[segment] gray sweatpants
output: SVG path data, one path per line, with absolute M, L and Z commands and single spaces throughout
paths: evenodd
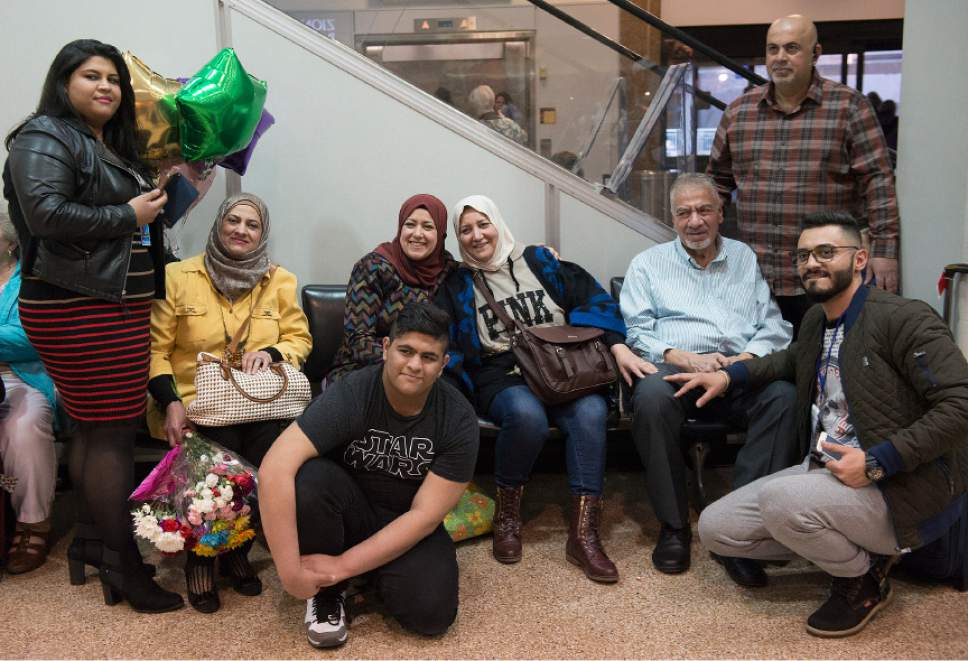
M 825 468 L 808 457 L 803 463 L 756 480 L 713 503 L 703 511 L 699 521 L 699 535 L 704 546 L 718 555 L 765 560 L 790 560 L 797 556 L 807 559 L 832 576 L 854 577 L 864 575 L 870 567 L 869 552 L 881 555 L 896 554 L 897 542 L 887 505 L 878 487 L 871 485 L 857 489 L 846 486 Z

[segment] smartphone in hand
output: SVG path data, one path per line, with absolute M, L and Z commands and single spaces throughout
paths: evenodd
M 171 228 L 175 223 L 183 217 L 190 207 L 198 197 L 198 191 L 177 171 L 166 177 L 167 173 L 163 173 L 159 181 L 159 186 L 164 186 L 168 199 L 159 217 Z
M 843 456 L 842 453 L 831 451 L 823 447 L 823 443 L 826 442 L 840 444 L 839 442 L 829 437 L 826 432 L 822 431 L 818 434 L 815 449 L 816 454 L 832 460 L 838 460 Z

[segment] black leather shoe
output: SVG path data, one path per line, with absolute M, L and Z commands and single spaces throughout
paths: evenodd
M 757 561 L 745 558 L 727 557 L 710 552 L 711 557 L 718 563 L 723 566 L 729 576 L 734 582 L 743 587 L 753 588 L 766 586 L 768 582 L 768 576 Z
M 687 527 L 679 529 L 672 528 L 662 525 L 658 541 L 652 555 L 652 563 L 658 571 L 669 574 L 678 574 L 687 571 L 690 565 L 691 529 Z

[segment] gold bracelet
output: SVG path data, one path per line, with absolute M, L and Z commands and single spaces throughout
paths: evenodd
M 723 391 L 720 395 L 721 397 L 724 396 L 729 389 L 731 385 L 731 378 L 727 371 L 721 368 L 718 372 L 723 374 L 726 379 L 726 385 Z

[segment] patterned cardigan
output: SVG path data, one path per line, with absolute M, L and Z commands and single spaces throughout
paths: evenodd
M 344 316 L 344 332 L 341 344 L 334 359 L 326 380 L 333 382 L 353 371 L 369 365 L 383 362 L 382 339 L 389 334 L 390 327 L 402 309 L 407 305 L 424 300 L 432 300 L 435 290 L 409 285 L 403 282 L 393 265 L 375 252 L 369 252 L 355 264 L 348 284 Z M 438 282 L 443 280 L 455 267 L 454 259 L 444 251 L 445 266 Z

